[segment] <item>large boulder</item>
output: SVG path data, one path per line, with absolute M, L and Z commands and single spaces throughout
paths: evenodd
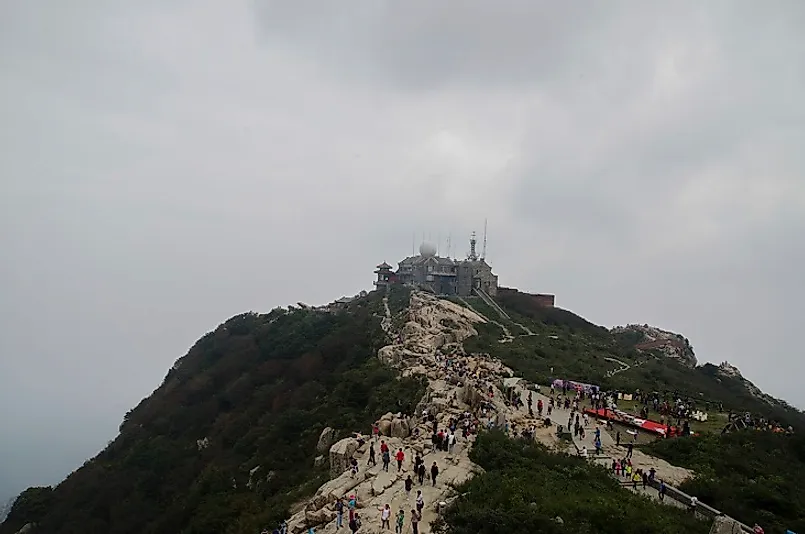
M 378 424 L 379 433 L 382 435 L 387 436 L 391 435 L 391 431 L 392 423 L 390 420 L 381 420 Z
M 389 345 L 381 348 L 378 352 L 378 359 L 387 365 L 394 366 L 399 364 L 402 360 L 402 348 L 396 345 Z
M 336 430 L 330 427 L 325 427 L 321 433 L 316 447 L 317 452 L 321 454 L 326 453 L 330 448 L 335 441 L 336 435 Z
M 395 418 L 391 423 L 390 435 L 393 437 L 404 438 L 408 437 L 411 433 L 411 426 L 409 421 L 407 417 L 402 418 Z
M 354 479 L 349 472 L 345 472 L 340 476 L 329 481 L 320 487 L 308 503 L 306 507 L 307 510 L 317 510 L 329 506 L 333 506 L 337 498 L 343 497 L 365 479 L 365 473 L 359 473 Z
M 738 532 L 742 532 L 740 525 L 737 521 L 727 516 L 716 516 L 711 527 L 710 534 L 730 534 Z
M 305 519 L 309 527 L 313 526 L 313 527 L 327 523 L 335 519 L 337 514 L 334 510 L 330 510 L 326 508 L 324 508 L 314 511 L 305 511 Z
M 484 397 L 482 393 L 475 385 L 468 381 L 463 387 L 461 391 L 461 400 L 465 403 L 473 408 L 477 408 L 484 399 Z
M 349 463 L 352 457 L 359 445 L 357 439 L 350 437 L 341 440 L 332 445 L 329 452 L 330 466 L 330 477 L 334 478 L 339 476 L 349 469 Z

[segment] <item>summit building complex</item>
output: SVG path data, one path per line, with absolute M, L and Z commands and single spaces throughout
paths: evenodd
M 493 274 L 491 266 L 487 263 L 483 254 L 479 256 L 477 252 L 477 241 L 474 232 L 470 239 L 470 250 L 466 258 L 462 260 L 439 256 L 435 245 L 424 241 L 419 248 L 419 254 L 405 258 L 398 263 L 398 267 L 395 272 L 392 266 L 384 262 L 377 266 L 375 286 L 379 289 L 394 283 L 399 283 L 414 286 L 441 295 L 470 296 L 474 294 L 495 297 L 498 291 L 498 276 Z

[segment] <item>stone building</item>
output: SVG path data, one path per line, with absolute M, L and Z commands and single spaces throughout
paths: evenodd
M 439 256 L 436 248 L 432 243 L 423 242 L 417 255 L 408 257 L 399 262 L 397 271 L 392 273 L 391 266 L 384 262 L 377 266 L 375 286 L 379 288 L 387 286 L 392 283 L 399 283 L 411 285 L 442 295 L 470 296 L 477 291 L 482 291 L 493 297 L 497 295 L 498 287 L 498 276 L 492 273 L 492 268 L 483 257 L 479 257 L 476 251 L 476 239 L 474 233 L 470 240 L 470 251 L 466 259 L 462 260 Z

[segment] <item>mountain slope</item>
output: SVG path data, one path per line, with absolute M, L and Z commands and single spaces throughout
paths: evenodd
M 384 339 L 378 315 L 382 308 L 379 295 L 354 302 L 345 313 L 332 314 L 309 310 L 277 311 L 262 315 L 252 313 L 235 316 L 199 340 L 184 358 L 180 359 L 156 391 L 125 416 L 119 435 L 104 451 L 68 477 L 48 495 L 37 494 L 38 506 L 15 506 L 0 529 L 0 534 L 12 533 L 31 521 L 39 524 L 37 531 L 50 534 L 218 533 L 239 524 L 237 531 L 250 532 L 288 515 L 287 508 L 299 495 L 307 493 L 329 477 L 325 466 L 313 468 L 316 443 L 322 428 L 366 428 L 378 412 L 411 410 L 410 400 L 421 397 L 422 384 L 414 378 L 400 379 L 374 357 Z

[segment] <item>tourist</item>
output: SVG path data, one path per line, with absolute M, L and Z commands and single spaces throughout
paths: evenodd
M 412 489 L 413 485 L 413 481 L 410 475 L 409 474 L 404 482 L 404 484 L 406 495 L 406 499 L 410 499 L 410 493 Z
M 432 486 L 435 487 L 436 485 L 437 477 L 439 473 L 439 469 L 435 461 L 434 461 L 431 467 L 431 474 Z
M 336 501 L 335 508 L 337 513 L 336 518 L 336 528 L 338 529 L 342 528 L 343 524 L 343 514 L 344 504 L 342 499 L 338 498 Z
M 375 466 L 376 464 L 375 453 L 374 442 L 370 443 L 368 463 L 369 466 Z
M 399 448 L 395 456 L 395 458 L 397 462 L 398 468 L 398 472 L 402 471 L 402 466 L 405 456 L 404 452 L 403 452 L 402 448 Z
M 390 529 L 390 521 L 391 511 L 390 506 L 388 503 L 378 510 L 381 512 L 381 528 Z
M 422 495 L 422 491 L 418 489 L 417 494 L 416 501 L 416 505 L 417 511 L 421 514 L 422 510 L 424 506 L 424 499 Z
M 390 457 L 390 453 L 388 449 L 386 449 L 386 450 L 382 452 L 382 455 L 383 469 L 386 473 L 387 472 L 389 471 Z
M 349 523 L 349 527 L 353 534 L 357 532 L 361 525 L 361 522 L 360 517 L 358 513 L 355 513 L 353 517 L 351 519 Z
M 396 525 L 395 530 L 396 534 L 402 534 L 404 525 L 404 521 L 405 513 L 403 509 L 400 509 L 396 517 Z
M 418 534 L 418 524 L 421 518 L 421 514 L 417 510 L 412 508 L 411 512 L 412 534 Z

